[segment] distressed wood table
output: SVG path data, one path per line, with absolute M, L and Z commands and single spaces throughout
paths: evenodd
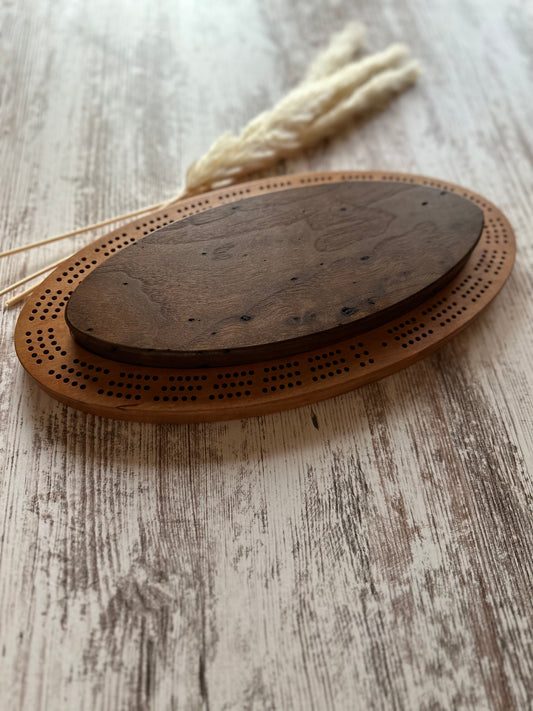
M 232 3 L 140 2 L 2 1 L 0 143 L 0 216 L 2 248 L 8 248 L 173 196 L 186 167 L 225 129 L 237 130 L 295 84 L 319 46 L 349 19 L 359 18 L 369 25 L 369 47 L 376 50 L 395 40 L 407 40 L 426 68 L 421 84 L 380 113 L 317 149 L 283 165 L 280 171 L 389 169 L 432 175 L 475 189 L 504 210 L 517 232 L 518 254 L 515 272 L 494 305 L 470 328 L 432 357 L 376 384 L 312 407 L 244 421 L 185 426 L 161 426 L 109 421 L 70 410 L 47 397 L 25 375 L 16 358 L 12 341 L 16 312 L 2 311 L 0 526 L 0 707 L 7 709 L 125 709 L 526 709 L 533 705 L 532 278 L 533 252 L 532 5 L 521 1 L 448 0 L 369 3 L 238 0 Z M 2 286 L 84 244 L 84 237 L 0 260 Z

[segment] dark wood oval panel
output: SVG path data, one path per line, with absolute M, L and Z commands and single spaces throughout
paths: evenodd
M 109 258 L 82 281 L 71 297 L 66 310 L 66 320 L 74 338 L 84 347 L 108 358 L 141 365 L 190 367 L 219 366 L 284 356 L 329 344 L 375 327 L 416 306 L 455 276 L 477 243 L 483 226 L 483 213 L 473 202 L 444 190 L 402 183 L 370 181 L 333 183 L 294 188 L 251 197 L 210 209 L 165 226 Z

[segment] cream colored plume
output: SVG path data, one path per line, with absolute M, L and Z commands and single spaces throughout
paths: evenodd
M 410 59 L 409 49 L 403 44 L 394 44 L 382 51 L 356 61 L 352 59 L 363 47 L 366 31 L 361 23 L 349 23 L 344 29 L 333 36 L 328 47 L 320 53 L 308 69 L 304 79 L 271 109 L 260 114 L 249 122 L 237 136 L 228 132 L 215 141 L 209 150 L 187 170 L 184 187 L 177 196 L 150 206 L 63 234 L 3 252 L 1 257 L 82 233 L 160 209 L 192 195 L 239 182 L 252 173 L 256 174 L 338 132 L 351 121 L 381 106 L 416 82 L 420 74 L 419 63 Z M 0 293 L 5 293 L 57 265 L 54 263 L 4 289 Z M 7 302 L 8 307 L 25 298 L 36 287 L 31 287 Z

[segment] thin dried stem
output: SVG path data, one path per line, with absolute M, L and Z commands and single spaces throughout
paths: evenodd
M 68 232 L 64 233 L 22 246 L 11 249 L 0 253 L 0 258 L 11 255 L 67 238 L 95 230 L 99 228 L 135 217 L 146 213 L 153 212 L 166 203 L 158 203 L 156 204 L 121 215 Z
M 9 309 L 11 308 L 20 302 L 25 300 L 39 287 L 42 282 L 40 282 L 33 286 L 29 287 L 29 288 L 6 301 L 5 308 Z
M 50 271 L 54 268 L 58 266 L 68 259 L 74 255 L 70 255 L 52 263 L 10 285 L 1 290 L 0 291 L 0 296 L 2 296 L 17 288 L 27 282 L 46 272 Z

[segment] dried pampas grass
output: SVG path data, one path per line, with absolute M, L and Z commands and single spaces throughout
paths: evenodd
M 363 47 L 366 31 L 361 23 L 351 23 L 332 37 L 329 45 L 310 66 L 303 80 L 270 110 L 262 113 L 250 121 L 238 135 L 227 133 L 216 140 L 207 153 L 189 167 L 182 191 L 171 199 L 88 226 L 1 253 L 2 257 L 138 216 L 169 206 L 186 197 L 239 182 L 252 173 L 256 174 L 336 133 L 349 122 L 381 106 L 416 82 L 420 74 L 419 63 L 409 59 L 409 50 L 405 45 L 393 44 L 383 51 L 353 62 L 354 55 Z M 56 262 L 2 290 L 3 294 L 60 264 Z M 11 306 L 29 296 L 34 287 L 7 301 L 7 306 Z

